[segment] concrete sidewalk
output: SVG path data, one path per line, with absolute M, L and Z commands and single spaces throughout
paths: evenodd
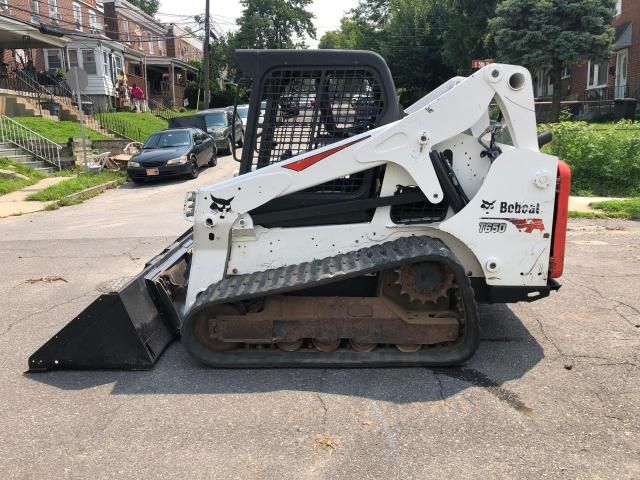
M 44 210 L 47 205 L 53 202 L 27 201 L 26 199 L 30 194 L 41 191 L 47 187 L 58 183 L 70 177 L 49 177 L 40 181 L 33 185 L 28 186 L 22 189 L 2 196 L 0 196 L 0 218 L 19 215 Z
M 586 212 L 592 212 L 597 211 L 590 206 L 591 203 L 596 202 L 611 200 L 618 200 L 622 198 L 614 197 L 585 197 L 571 196 L 569 202 L 569 211 Z

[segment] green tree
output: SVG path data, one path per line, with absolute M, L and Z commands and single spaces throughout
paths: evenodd
M 306 9 L 311 4 L 312 0 L 241 0 L 243 11 L 241 16 L 236 22 L 240 28 L 233 38 L 236 48 L 256 48 L 260 49 L 273 48 L 306 48 L 303 37 L 307 35 L 315 39 L 316 32 L 313 22 L 313 14 Z
M 495 42 L 498 60 L 506 62 L 522 64 L 530 68 L 547 68 L 551 70 L 554 86 L 552 106 L 552 120 L 557 121 L 560 113 L 561 99 L 561 73 L 564 67 L 590 59 L 594 61 L 601 61 L 610 58 L 613 38 L 613 29 L 611 25 L 614 13 L 615 0 L 501 0 L 496 9 L 496 17 L 490 21 L 490 39 Z
M 443 26 L 443 59 L 446 65 L 453 69 L 459 74 L 467 74 L 471 67 L 471 60 L 489 58 L 494 54 L 493 46 L 485 42 L 489 20 L 495 15 L 495 8 L 498 0 L 446 0 L 441 3 L 445 11 Z
M 340 30 L 325 33 L 320 42 L 320 48 L 362 49 L 377 51 L 385 58 L 393 74 L 402 102 L 406 104 L 413 102 L 451 76 L 453 72 L 451 68 L 443 63 L 443 38 L 444 24 L 447 18 L 447 3 L 443 0 L 361 0 L 358 6 L 349 12 L 341 21 Z
M 154 16 L 158 12 L 160 5 L 160 0 L 129 0 L 129 3 L 133 4 L 142 10 L 149 15 Z
M 446 13 L 440 2 L 419 0 L 394 0 L 391 5 L 386 25 L 380 35 L 380 52 L 390 66 L 397 86 L 402 89 L 401 102 L 405 104 L 412 103 L 455 74 L 443 61 L 443 26 Z
M 320 40 L 318 48 L 361 49 L 379 51 L 381 38 L 389 17 L 392 0 L 360 0 L 359 6 L 349 11 L 341 20 L 340 28 L 336 31 L 327 31 Z

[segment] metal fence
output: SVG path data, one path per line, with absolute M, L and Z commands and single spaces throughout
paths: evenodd
M 0 118 L 0 137 L 3 143 L 9 143 L 23 150 L 27 151 L 37 158 L 61 170 L 60 154 L 61 146 L 6 116 L 2 115 Z
M 176 112 L 166 107 L 164 104 L 157 101 L 149 98 L 148 103 L 150 111 L 155 115 L 167 121 L 178 116 Z
M 140 129 L 134 125 L 119 117 L 116 112 L 108 111 L 105 110 L 94 113 L 94 118 L 100 126 L 106 130 L 119 136 L 133 141 L 142 142 L 146 139 Z

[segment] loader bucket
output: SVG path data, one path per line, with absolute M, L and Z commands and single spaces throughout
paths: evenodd
M 151 369 L 166 347 L 178 334 L 182 318 L 190 258 L 190 251 L 193 240 L 191 228 L 181 236 L 170 246 L 147 263 L 143 271 L 116 291 L 101 295 L 33 354 L 29 358 L 29 372 L 36 372 L 63 369 L 108 369 L 141 370 Z

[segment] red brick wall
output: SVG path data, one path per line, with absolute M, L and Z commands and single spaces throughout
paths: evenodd
M 628 90 L 628 95 L 635 97 L 640 93 L 640 1 L 636 0 L 622 0 L 622 12 L 613 22 L 614 27 L 616 27 L 630 21 L 633 23 L 632 28 L 632 44 L 628 49 L 628 76 L 627 80 Z M 614 85 L 615 77 L 610 77 L 610 85 Z M 615 66 L 616 59 L 614 54 L 611 64 Z
M 147 26 L 150 22 L 139 23 L 125 17 L 121 13 L 114 5 L 114 3 L 105 3 L 105 13 L 107 25 L 107 36 L 122 43 L 126 44 L 132 48 L 145 53 L 155 55 L 160 55 L 160 49 L 158 39 L 163 46 L 162 54 L 166 53 L 163 40 L 164 35 L 158 33 Z M 126 42 L 126 34 L 125 25 L 128 21 L 128 27 L 130 42 Z M 139 43 L 138 34 L 141 38 Z M 153 43 L 153 48 L 150 47 Z
M 627 22 L 632 22 L 632 44 L 628 49 L 627 92 L 627 96 L 637 97 L 640 93 L 640 1 L 636 0 L 622 0 L 622 13 L 614 19 L 613 26 L 617 27 Z M 585 93 L 587 88 L 588 72 L 588 62 L 585 62 L 572 68 L 571 88 L 572 92 L 577 94 L 579 99 L 585 99 Z M 613 89 L 615 85 L 615 75 L 609 74 L 607 83 L 609 96 L 613 96 Z M 609 68 L 610 72 L 615 72 L 616 66 L 616 52 L 609 61 Z

